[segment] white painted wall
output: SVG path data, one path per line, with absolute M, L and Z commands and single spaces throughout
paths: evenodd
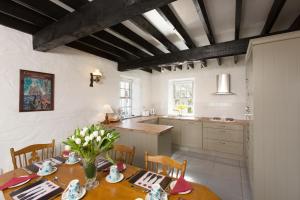
M 152 106 L 156 109 L 158 114 L 167 115 L 168 113 L 168 86 L 169 80 L 177 79 L 194 78 L 195 80 L 195 116 L 200 116 L 211 117 L 215 116 L 224 117 L 231 117 L 239 119 L 244 119 L 245 102 L 246 98 L 245 87 L 245 72 L 244 57 L 240 58 L 238 64 L 234 64 L 232 57 L 222 59 L 222 65 L 219 67 L 215 59 L 208 62 L 208 67 L 201 69 L 199 65 L 195 65 L 195 69 L 188 70 L 184 69 L 183 71 L 178 70 L 174 72 L 166 71 L 163 73 L 154 73 L 152 76 Z M 216 92 L 216 75 L 220 73 L 231 73 L 231 90 L 235 95 L 222 96 L 212 94 Z
M 54 138 L 58 141 L 60 141 L 67 137 L 76 127 L 81 127 L 90 123 L 97 122 L 103 117 L 102 110 L 102 106 L 107 103 L 112 105 L 115 110 L 119 104 L 119 82 L 121 73 L 136 79 L 142 89 L 139 99 L 141 100 L 139 104 L 136 108 L 136 112 L 140 112 L 143 106 L 149 107 L 150 103 L 150 75 L 141 71 L 136 71 L 120 73 L 116 70 L 117 64 L 107 60 L 66 47 L 61 47 L 47 53 L 38 52 L 32 50 L 32 36 L 6 27 L 0 26 L 0 89 L 1 93 L 0 104 L 0 167 L 6 171 L 12 167 L 9 149 L 14 146 L 17 149 L 35 143 L 44 143 Z M 55 74 L 55 111 L 39 112 L 19 113 L 19 70 L 21 69 L 44 72 Z M 95 68 L 99 68 L 105 76 L 99 85 L 97 82 L 93 88 L 89 87 L 89 74 L 95 70 Z

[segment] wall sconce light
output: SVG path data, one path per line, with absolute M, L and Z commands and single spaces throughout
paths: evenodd
M 102 77 L 102 74 L 99 69 L 97 69 L 92 73 L 90 73 L 90 87 L 93 87 L 93 83 L 95 82 L 98 83 Z

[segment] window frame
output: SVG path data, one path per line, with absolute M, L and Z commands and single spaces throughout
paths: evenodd
M 133 86 L 133 80 L 128 78 L 122 78 L 120 81 L 119 89 L 120 95 L 120 101 L 119 103 L 120 113 L 122 117 L 127 118 L 132 116 L 133 106 L 133 98 L 132 94 L 133 94 L 132 90 Z M 122 105 L 121 101 L 125 99 L 125 100 L 129 100 L 130 103 L 128 107 L 128 105 Z M 128 89 L 128 97 L 124 96 L 123 98 L 121 95 L 121 91 L 124 90 L 125 90 L 124 94 Z M 124 87 L 122 87 L 122 82 L 127 83 L 129 84 L 128 88 Z M 125 114 L 122 113 L 125 112 Z M 125 104 L 127 104 L 126 102 Z M 129 109 L 129 113 L 128 111 Z
M 178 99 L 176 95 L 176 85 L 178 85 L 183 84 L 181 85 L 187 84 L 191 84 L 191 88 L 192 87 L 190 90 L 191 92 L 191 96 L 190 98 L 187 94 L 185 97 L 179 97 L 179 99 L 185 99 L 184 101 L 188 102 L 188 99 L 192 99 L 192 101 L 191 105 L 188 106 L 191 107 L 192 111 L 191 113 L 188 113 L 188 109 L 187 109 L 183 112 L 182 113 L 183 116 L 194 116 L 195 114 L 195 79 L 193 78 L 188 78 L 184 79 L 174 79 L 169 81 L 169 87 L 168 106 L 168 114 L 171 115 L 179 115 L 179 111 L 175 111 L 176 103 L 175 104 L 176 99 Z M 189 89 L 188 90 L 186 86 L 186 93 L 187 93 Z M 188 105 L 188 103 L 187 103 L 184 105 Z M 179 92 L 180 94 L 182 93 L 180 92 Z

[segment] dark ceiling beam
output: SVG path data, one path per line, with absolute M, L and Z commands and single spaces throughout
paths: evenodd
M 189 63 L 187 64 L 190 68 L 194 69 L 194 63 Z
M 209 21 L 207 12 L 205 6 L 205 5 L 203 0 L 193 0 L 199 17 L 202 25 L 209 41 L 212 45 L 216 43 L 214 35 Z M 222 63 L 220 58 L 217 58 L 218 64 L 221 65 Z
M 182 65 L 178 65 L 174 67 L 177 68 L 181 70 L 183 69 L 183 66 Z
M 117 56 L 112 55 L 108 53 L 104 52 L 99 49 L 95 48 L 95 47 L 83 42 L 79 41 L 75 41 L 65 45 L 75 49 L 82 51 L 98 56 L 117 62 L 122 61 L 122 58 Z
M 85 37 L 78 40 L 79 41 L 83 42 L 102 50 L 103 51 L 107 53 L 112 54 L 116 56 L 119 56 L 127 60 L 131 60 L 139 58 L 139 57 L 133 55 L 128 53 L 129 52 L 122 51 L 122 50 L 118 48 L 108 44 L 91 36 L 87 36 L 89 37 Z
M 165 36 L 153 25 L 142 15 L 138 15 L 130 19 L 133 23 L 141 29 L 147 32 L 159 41 L 171 52 L 176 52 L 180 51 L 173 43 L 168 40 L 166 36 Z
M 288 29 L 286 30 L 280 31 L 263 35 L 263 36 L 259 35 L 251 37 L 220 43 L 199 47 L 193 49 L 183 50 L 179 52 L 170 53 L 161 55 L 153 56 L 149 58 L 140 59 L 136 60 L 123 62 L 119 62 L 119 66 L 118 67 L 119 71 L 123 71 L 137 69 L 142 67 L 145 68 L 153 66 L 168 65 L 173 65 L 177 63 L 180 63 L 188 61 L 196 61 L 204 59 L 212 59 L 220 57 L 225 57 L 239 55 L 246 53 L 249 41 L 251 39 L 259 38 L 268 36 L 282 34 L 291 32 L 293 31 Z
M 261 35 L 264 35 L 270 32 L 278 16 L 279 16 L 280 12 L 284 5 L 286 1 L 287 0 L 274 0 L 273 4 L 272 5 L 271 9 L 269 13 L 266 21 L 262 30 Z
M 139 57 L 146 57 L 150 56 L 150 55 L 132 45 L 115 36 L 108 32 L 104 31 L 100 31 L 100 32 L 95 33 L 92 35 L 98 38 L 104 42 L 106 42 L 117 47 L 122 49 L 122 50 L 130 52 L 130 53 Z
M 119 34 L 125 37 L 134 42 L 145 49 L 146 50 L 155 55 L 163 54 L 165 53 L 158 48 L 153 45 L 142 37 L 132 31 L 124 25 L 122 24 L 118 24 L 111 27 L 110 28 L 110 29 Z
M 61 7 L 48 0 L 41 1 L 37 0 L 12 0 L 15 2 L 22 5 L 27 7 L 51 18 L 54 20 L 60 19 L 66 15 L 67 11 Z
M 235 40 L 238 40 L 239 39 L 240 31 L 241 18 L 242 12 L 242 0 L 236 0 L 235 18 Z M 234 63 L 236 64 L 238 61 L 238 56 L 234 56 Z
M 9 15 L 16 18 L 28 23 L 41 27 L 44 27 L 52 23 L 52 20 L 38 13 L 37 13 L 30 9 L 21 5 L 10 0 L 5 0 L 7 1 L 0 1 L 0 12 L 4 14 Z
M 33 49 L 41 51 L 47 51 L 56 47 L 69 43 L 78 39 L 89 35 L 95 32 L 97 32 L 128 19 L 158 7 L 160 7 L 166 4 L 173 2 L 175 0 L 138 0 L 140 1 L 134 0 L 129 1 L 127 0 L 111 0 L 109 1 L 93 1 L 83 6 L 75 12 L 70 13 L 55 23 L 48 26 L 37 33 L 33 37 Z
M 162 7 L 157 9 L 157 10 L 169 23 L 173 25 L 173 26 L 183 38 L 184 39 L 186 44 L 188 48 L 195 48 L 197 47 L 189 35 L 181 24 L 177 18 L 174 13 L 169 6 L 170 5 L 166 5 Z
M 0 11 L 0 24 L 4 25 L 4 26 L 12 28 L 29 34 L 33 34 L 37 32 L 40 28 L 34 25 L 23 21 L 10 16 L 2 13 Z
M 300 13 L 298 16 L 294 21 L 289 28 L 289 30 L 293 31 L 300 30 Z
M 140 59 L 132 61 L 124 62 L 119 62 L 119 71 L 123 71 L 141 68 L 142 67 L 144 68 L 154 66 L 173 64 L 179 62 L 191 61 L 195 60 L 208 59 L 230 56 L 238 55 L 246 53 L 247 47 L 249 42 L 249 38 L 237 40 L 205 46 L 200 47 L 192 49 L 184 50 L 178 52 L 155 56 L 148 58 Z

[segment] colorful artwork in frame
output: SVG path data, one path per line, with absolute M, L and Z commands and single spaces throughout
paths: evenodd
M 43 111 L 49 111 L 54 110 L 54 85 L 55 75 L 53 74 L 44 73 L 24 70 L 20 70 L 20 89 L 19 110 L 20 112 Z

